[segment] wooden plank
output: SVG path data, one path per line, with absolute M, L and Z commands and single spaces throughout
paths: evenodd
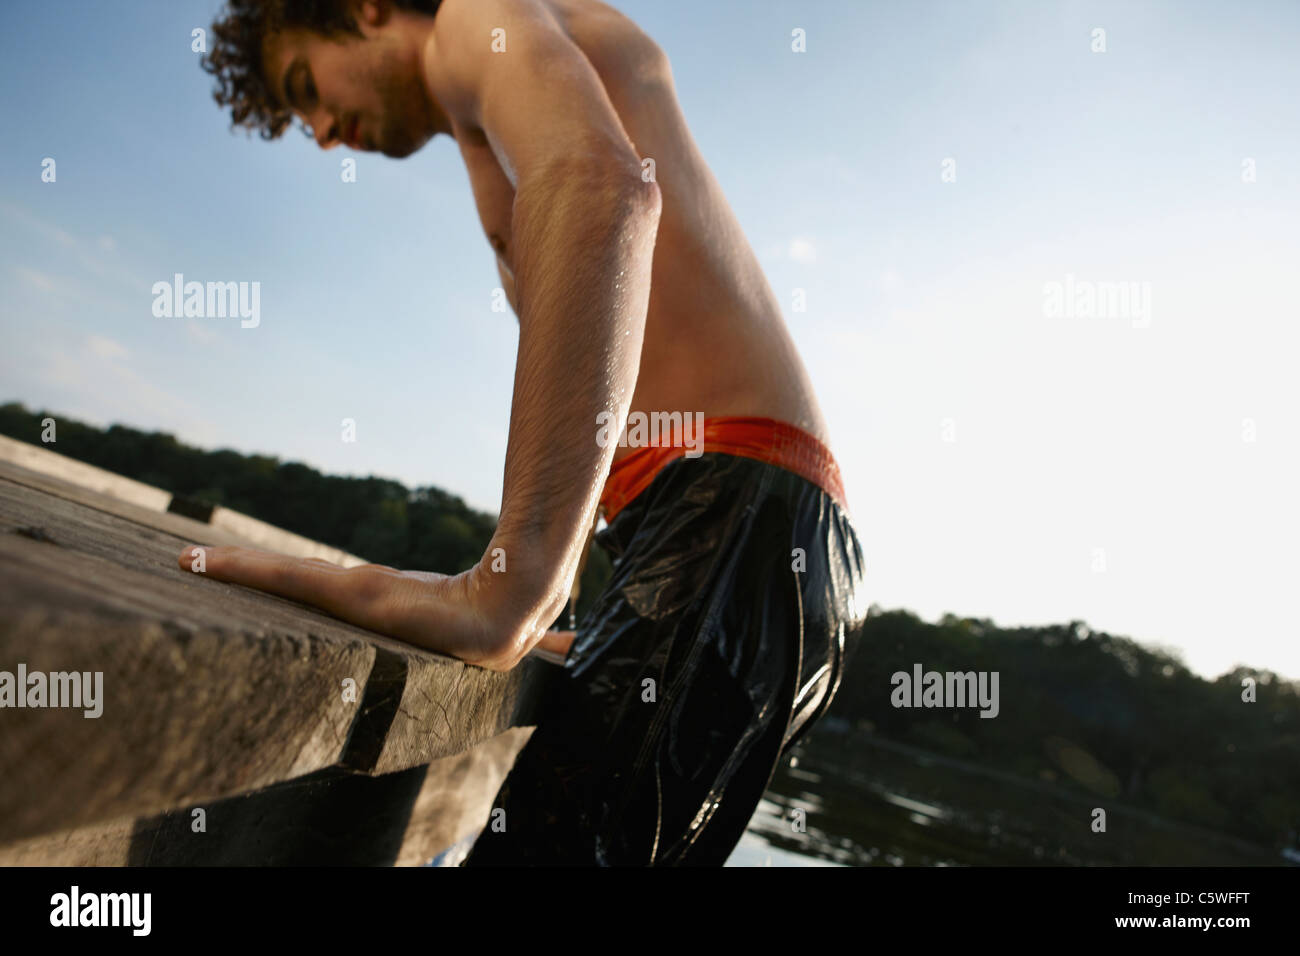
M 336 765 L 372 774 L 398 771 L 464 752 L 475 744 L 533 719 L 553 666 L 530 658 L 508 675 L 486 671 L 361 630 L 293 602 L 179 570 L 175 557 L 184 543 L 219 543 L 220 529 L 59 486 L 8 465 L 0 467 L 0 670 L 102 672 L 103 715 L 88 719 L 79 711 L 50 708 L 0 709 L 0 843 L 146 815 L 255 790 Z M 341 690 L 346 677 L 357 682 L 356 700 L 346 701 Z
M 167 532 L 187 543 L 200 540 L 215 545 L 231 545 L 252 546 L 233 532 L 212 528 L 207 524 L 163 510 L 159 511 L 139 504 L 107 496 L 58 477 L 20 467 L 11 461 L 0 459 L 0 482 L 21 487 L 119 517 L 145 527 Z
M 477 833 L 489 823 L 492 802 L 512 767 L 516 758 L 531 736 L 533 728 L 516 728 L 489 740 L 464 753 L 434 761 L 430 766 L 409 820 L 395 865 L 423 865 L 447 848 Z
M 0 437 L 0 477 L 72 501 L 193 540 L 202 537 L 207 543 L 241 545 L 304 558 L 321 558 L 349 568 L 366 563 L 363 558 L 293 533 L 224 507 L 211 508 L 207 522 L 168 511 L 174 497 L 169 493 L 25 444 Z M 114 479 L 129 484 L 124 488 L 114 485 Z
M 289 607 L 271 607 L 262 622 L 247 620 L 247 599 L 223 602 L 201 593 L 214 583 L 184 578 L 170 582 L 117 566 L 108 560 L 10 534 L 0 534 L 0 669 L 16 673 L 20 662 L 30 672 L 97 672 L 102 674 L 102 713 L 96 719 L 72 708 L 0 708 L 0 842 L 122 816 L 157 813 L 174 806 L 250 790 L 338 763 L 358 709 L 337 691 L 345 677 L 364 687 L 376 654 L 371 643 L 330 626 L 304 627 Z
M 166 512 L 172 496 L 170 492 L 114 473 L 60 454 L 51 446 L 31 444 L 0 435 L 0 461 L 12 463 L 28 471 L 60 478 L 64 481 L 82 487 L 97 494 L 153 511 Z
M 89 826 L 24 838 L 0 844 L 0 866 L 125 866 L 128 862 L 135 820 L 129 817 Z
M 400 773 L 374 777 L 326 770 L 274 785 L 256 792 L 181 808 L 149 818 L 125 818 L 15 841 L 0 847 L 0 866 L 71 866 L 424 865 L 448 847 L 473 836 L 488 823 L 493 798 L 532 731 L 522 727 L 502 734 L 466 752 Z M 196 810 L 202 810 L 202 829 L 198 828 Z

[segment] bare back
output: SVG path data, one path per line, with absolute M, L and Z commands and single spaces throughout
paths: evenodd
M 545 0 L 545 6 L 593 67 L 640 158 L 652 160 L 663 199 L 651 277 L 651 291 L 638 378 L 630 411 L 703 412 L 705 416 L 756 416 L 774 418 L 798 426 L 829 445 L 827 431 L 810 382 L 783 321 L 777 301 L 721 189 L 694 142 L 678 103 L 668 61 L 658 46 L 624 15 L 597 0 Z M 515 191 L 481 131 L 458 126 L 454 132 L 465 162 L 482 224 L 496 255 L 503 285 L 514 304 L 511 217 Z M 633 449 L 619 448 L 616 461 Z

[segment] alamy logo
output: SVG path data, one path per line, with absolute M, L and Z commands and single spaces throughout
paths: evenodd
M 1147 328 L 1151 323 L 1151 283 L 1134 281 L 1105 281 L 1097 282 L 1076 279 L 1073 274 L 1067 274 L 1064 282 L 1054 281 L 1044 283 L 1043 315 L 1048 318 L 1110 318 L 1129 319 L 1133 328 Z
M 894 690 L 891 694 L 891 704 L 896 708 L 950 708 L 981 707 L 980 718 L 993 718 L 999 714 L 999 672 L 923 672 L 922 664 L 916 663 L 910 675 L 902 671 L 896 672 L 890 677 Z
M 73 885 L 68 893 L 56 893 L 51 898 L 50 925 L 57 927 L 131 927 L 135 936 L 148 936 L 151 930 L 151 893 L 93 893 L 81 894 L 78 886 Z
M 151 291 L 154 296 L 152 312 L 156 318 L 241 318 L 241 328 L 256 328 L 260 323 L 260 282 L 185 282 L 182 274 L 176 273 L 171 283 L 161 281 L 154 284 Z
M 703 453 L 704 412 L 647 412 L 635 411 L 629 414 L 626 427 L 616 443 L 621 447 L 686 447 L 686 458 L 699 458 Z M 604 448 L 614 443 L 615 413 L 604 411 L 596 415 L 598 447 Z
M 17 674 L 7 671 L 0 671 L 0 708 L 65 708 L 84 709 L 84 718 L 99 719 L 103 710 L 103 672 L 54 672 L 28 671 L 25 663 L 18 663 Z

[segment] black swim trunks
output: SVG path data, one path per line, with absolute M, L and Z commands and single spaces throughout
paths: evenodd
M 493 804 L 504 811 L 504 829 L 489 827 L 480 835 L 463 865 L 722 865 L 746 828 L 782 754 L 825 712 L 839 684 L 846 647 L 858 638 L 865 616 L 862 551 L 845 509 L 838 471 L 825 446 L 794 427 L 764 419 L 712 419 L 705 423 L 704 453 L 695 458 L 646 448 L 616 464 L 601 504 L 614 516 L 595 540 L 613 558 L 613 575 L 580 625 L 557 690 Z

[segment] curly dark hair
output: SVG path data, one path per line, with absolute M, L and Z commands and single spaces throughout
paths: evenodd
M 227 0 L 226 7 L 212 25 L 213 48 L 201 58 L 202 68 L 216 77 L 218 83 L 212 94 L 218 105 L 231 108 L 232 126 L 259 132 L 263 140 L 277 139 L 293 121 L 292 112 L 280 106 L 265 76 L 262 59 L 263 41 L 268 34 L 288 29 L 305 28 L 326 36 L 344 34 L 361 35 L 348 0 Z M 396 7 L 435 14 L 441 0 L 390 0 Z

